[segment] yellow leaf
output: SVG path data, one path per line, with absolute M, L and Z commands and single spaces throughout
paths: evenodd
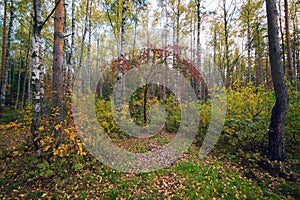
M 66 134 L 70 134 L 70 133 L 69 129 L 64 129 L 64 131 Z
M 54 130 L 59 130 L 61 127 L 61 125 L 59 124 L 54 127 L 56 129 Z
M 49 145 L 44 147 L 43 148 L 44 151 L 48 151 L 48 149 L 52 146 Z

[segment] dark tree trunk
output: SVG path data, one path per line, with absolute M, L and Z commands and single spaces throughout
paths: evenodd
M 266 0 L 267 15 L 268 21 L 268 28 L 269 48 L 269 52 L 271 67 L 271 72 L 276 98 L 276 102 L 273 108 L 272 112 L 271 121 L 268 134 L 269 140 L 269 147 L 268 145 L 269 153 L 269 158 L 272 160 L 285 160 L 284 139 L 284 124 L 288 107 L 288 95 L 283 73 L 281 60 L 280 57 L 280 49 L 278 39 L 278 33 L 276 0 Z
M 20 42 L 20 60 L 18 74 L 18 79 L 17 92 L 17 96 L 15 104 L 15 109 L 18 109 L 18 107 L 20 95 L 21 80 L 22 62 L 22 47 Z
M 201 27 L 201 4 L 200 0 L 196 0 L 197 10 L 197 68 L 200 72 L 201 74 L 201 45 L 200 41 Z M 198 94 L 198 89 L 197 92 L 197 98 L 204 98 L 203 93 L 204 88 L 202 83 L 198 83 L 200 86 L 200 93 L 202 94 Z M 200 79 L 199 80 L 200 82 Z
M 85 22 L 83 34 L 81 43 L 81 47 L 79 60 L 79 64 L 78 68 L 79 72 L 79 80 L 81 80 L 82 90 L 82 92 L 85 92 L 84 70 L 82 67 L 84 51 L 85 41 L 88 27 L 88 23 L 89 7 L 89 0 L 87 0 L 86 3 L 86 9 Z
M 125 32 L 127 16 L 127 11 L 128 7 L 127 3 L 128 4 L 127 0 L 122 0 L 122 16 L 121 21 L 122 19 L 121 24 L 121 43 L 120 52 L 120 56 L 124 56 L 125 50 Z
M 285 27 L 286 41 L 287 55 L 287 59 L 288 63 L 287 70 L 288 79 L 292 84 L 292 82 L 294 78 L 293 62 L 292 53 L 291 41 L 290 37 L 289 26 L 289 18 L 288 1 L 286 0 L 284 0 L 285 16 Z
M 147 121 L 147 96 L 149 88 L 149 84 L 146 84 L 145 87 L 144 91 L 143 104 L 143 114 L 144 124 L 146 127 Z
M 26 86 L 26 82 L 28 76 L 28 82 L 30 82 L 30 78 L 29 74 L 30 68 L 28 63 L 29 59 L 30 47 L 29 48 L 31 36 L 31 31 L 29 31 L 28 40 L 27 48 L 26 52 L 26 56 L 25 63 L 26 71 L 23 84 L 22 100 L 22 104 L 21 108 L 24 109 L 25 100 Z M 28 101 L 30 100 L 29 98 Z
M 223 9 L 224 17 L 223 15 L 224 22 L 224 26 L 225 44 L 225 50 L 226 68 L 226 78 L 225 82 L 226 88 L 228 88 L 230 87 L 231 77 L 230 63 L 229 52 L 229 39 L 228 16 L 228 11 L 226 9 L 226 0 L 223 0 L 223 4 L 224 10 Z
M 250 15 L 251 11 L 250 7 L 252 6 L 252 2 L 249 2 L 247 6 L 247 74 L 248 82 L 250 82 L 252 81 L 251 70 L 251 53 L 252 43 L 251 32 L 251 28 Z
M 5 59 L 6 55 L 5 57 L 6 51 L 6 29 L 7 13 L 7 0 L 4 0 L 4 10 L 3 23 L 3 27 L 2 44 L 2 49 L 1 66 L 1 77 L 0 82 L 2 86 L 2 82 L 4 78 L 5 70 Z
M 282 7 L 281 2 L 281 0 L 279 0 L 278 4 L 279 12 L 279 24 L 281 39 L 281 53 L 283 64 L 283 73 L 286 74 L 286 65 L 285 50 L 284 34 L 283 28 L 281 14 L 282 16 L 281 5 Z

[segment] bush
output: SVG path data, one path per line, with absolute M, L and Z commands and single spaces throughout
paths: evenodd
M 257 152 L 266 151 L 268 136 L 268 130 L 273 106 L 275 102 L 275 94 L 271 91 L 267 91 L 263 86 L 257 87 L 253 86 L 253 84 L 248 84 L 245 86 L 240 82 L 236 82 L 231 90 L 227 90 L 227 112 L 222 134 L 218 144 L 224 148 L 225 145 L 228 150 L 236 152 L 244 152 L 248 151 L 253 152 Z M 286 146 L 289 151 L 297 151 L 296 147 L 299 143 L 299 139 L 300 125 L 298 121 L 300 114 L 300 106 L 299 101 L 300 97 L 300 93 L 290 88 L 289 93 L 289 109 L 286 120 L 285 135 Z M 209 99 L 206 103 L 202 102 L 199 103 L 200 111 L 200 117 L 199 134 L 197 137 L 197 144 L 201 144 L 202 139 L 206 132 L 210 121 L 210 117 L 211 107 Z

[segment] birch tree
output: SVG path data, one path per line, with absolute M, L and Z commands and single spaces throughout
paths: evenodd
M 43 28 L 46 23 L 50 18 L 58 5 L 58 3 L 55 4 L 55 6 L 49 15 L 43 21 L 42 12 L 42 7 L 43 3 L 42 0 L 33 0 L 33 20 L 32 43 L 32 70 L 31 85 L 32 107 L 32 115 L 31 134 L 35 149 L 38 157 L 40 156 L 42 151 L 38 137 L 38 130 L 41 126 L 41 118 L 43 110 L 43 106 L 45 91 L 44 79 L 45 75 L 45 66 L 42 60 L 43 56 L 42 51 L 42 38 L 41 33 Z
M 6 37 L 6 22 L 4 22 L 3 35 L 2 55 L 2 68 L 1 75 L 0 102 L 0 113 L 3 113 L 4 111 L 6 95 L 6 91 L 8 79 L 8 71 L 9 65 L 8 61 L 9 61 L 10 52 L 11 38 L 13 25 L 14 15 L 13 6 L 14 8 L 13 1 L 14 0 L 11 0 L 10 15 L 10 20 L 8 29 L 7 38 Z M 7 9 L 7 1 L 5 1 L 5 8 L 4 17 L 4 21 L 6 21 Z
M 3 113 L 4 109 L 4 103 L 6 102 L 2 102 L 2 98 L 3 94 L 2 92 L 3 84 L 5 76 L 5 71 L 6 73 L 5 67 L 6 49 L 6 37 L 7 37 L 6 33 L 6 29 L 7 13 L 7 0 L 4 0 L 4 10 L 3 23 L 3 27 L 2 44 L 2 50 L 1 65 L 1 69 L 0 86 L 0 114 Z
M 124 56 L 125 46 L 125 42 L 126 26 L 127 16 L 128 4 L 128 0 L 122 0 L 122 6 L 121 23 L 121 34 L 120 38 L 121 43 L 120 50 L 120 56 Z
M 32 118 L 31 133 L 37 155 L 40 156 L 41 154 L 41 149 L 39 140 L 37 140 L 38 133 L 37 133 L 40 126 L 40 121 L 42 113 L 42 103 L 44 99 L 44 75 L 45 71 L 43 62 L 42 61 L 42 41 L 41 32 L 43 27 L 42 14 L 42 0 L 33 0 L 34 12 L 34 17 L 33 15 L 34 22 L 32 36 L 32 76 L 31 80 L 32 104 Z

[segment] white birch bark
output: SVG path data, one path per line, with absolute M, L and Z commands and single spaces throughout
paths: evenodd
M 32 104 L 32 120 L 31 133 L 37 155 L 40 156 L 41 152 L 40 144 L 38 140 L 36 140 L 37 136 L 37 131 L 40 126 L 40 119 L 42 112 L 42 104 L 44 97 L 44 66 L 41 60 L 42 56 L 41 51 L 41 32 L 43 23 L 42 18 L 42 4 L 41 0 L 33 0 L 34 8 L 34 23 L 32 39 L 32 73 L 31 82 Z

